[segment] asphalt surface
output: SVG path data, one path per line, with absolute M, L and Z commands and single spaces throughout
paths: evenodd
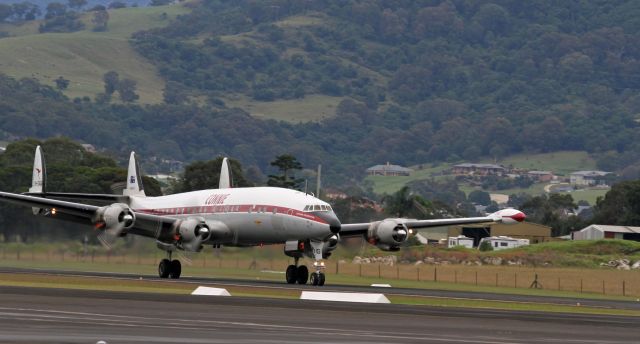
M 192 283 L 196 285 L 205 284 L 213 286 L 238 286 L 301 290 L 349 292 L 382 293 L 386 295 L 410 295 L 469 300 L 478 300 L 512 302 L 528 302 L 540 304 L 561 305 L 570 305 L 575 306 L 578 302 L 581 306 L 612 309 L 640 310 L 640 301 L 602 300 L 545 296 L 537 296 L 459 291 L 428 289 L 398 288 L 386 288 L 362 286 L 336 285 L 330 285 L 330 276 L 326 276 L 329 280 L 324 287 L 316 287 L 309 285 L 288 285 L 284 282 L 257 280 L 252 280 L 182 276 L 178 281 L 182 283 Z M 0 268 L 0 273 L 13 273 L 40 274 L 62 276 L 81 276 L 106 278 L 139 280 L 141 277 L 146 280 L 155 280 L 171 284 L 174 280 L 161 279 L 154 275 L 128 274 L 100 272 L 86 272 L 59 270 L 25 269 L 19 268 Z
M 484 310 L 436 308 L 420 306 L 362 304 L 257 298 L 215 297 L 197 296 L 14 287 L 0 287 L 0 343 L 96 343 L 102 340 L 109 344 L 116 343 L 477 343 L 494 344 L 527 343 L 637 343 L 640 334 L 638 317 L 601 316 Z

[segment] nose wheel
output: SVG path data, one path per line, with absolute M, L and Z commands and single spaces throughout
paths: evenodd
M 323 286 L 325 282 L 325 275 L 323 272 L 317 271 L 315 272 L 313 272 L 310 277 L 311 283 L 312 285 L 317 286 Z

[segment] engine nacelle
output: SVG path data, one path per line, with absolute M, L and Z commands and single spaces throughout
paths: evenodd
M 323 259 L 325 259 L 331 256 L 332 251 L 336 249 L 340 241 L 340 237 L 339 234 L 334 234 L 329 237 L 324 241 L 323 252 Z
M 368 230 L 366 239 L 370 243 L 377 246 L 379 248 L 384 251 L 395 251 L 399 250 L 400 245 L 407 241 L 409 234 L 409 230 L 401 219 L 386 219 L 382 221 L 372 223 Z
M 106 230 L 118 228 L 125 230 L 133 227 L 135 220 L 135 214 L 129 207 L 129 206 L 123 203 L 115 203 L 108 206 L 102 207 L 98 209 L 96 219 L 94 219 L 94 223 L 103 223 Z
M 178 236 L 177 245 L 184 250 L 193 251 L 200 251 L 202 248 L 202 243 L 208 240 L 211 236 L 211 230 L 203 218 L 189 218 L 178 223 L 177 232 Z

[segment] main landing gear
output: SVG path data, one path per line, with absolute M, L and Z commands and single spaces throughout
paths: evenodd
M 181 274 L 181 264 L 179 260 L 171 260 L 171 251 L 168 251 L 168 258 L 162 259 L 159 264 L 158 269 L 158 273 L 160 278 L 165 278 L 178 279 Z
M 303 265 L 298 266 L 299 258 L 295 258 L 295 265 L 289 265 L 286 270 L 286 280 L 288 284 L 293 284 L 297 283 L 303 285 L 307 283 L 309 276 L 309 272 L 307 267 Z

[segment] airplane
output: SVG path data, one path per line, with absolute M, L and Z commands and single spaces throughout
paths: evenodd
M 108 248 L 117 238 L 127 235 L 137 235 L 155 239 L 159 249 L 166 251 L 166 257 L 159 262 L 158 277 L 176 279 L 180 277 L 182 268 L 180 260 L 171 258 L 174 251 L 199 252 L 205 245 L 246 247 L 273 244 L 284 244 L 284 254 L 295 259 L 293 264 L 288 266 L 285 275 L 286 283 L 325 285 L 325 262 L 342 238 L 361 236 L 369 243 L 384 251 L 397 251 L 417 229 L 464 224 L 495 223 L 514 224 L 525 220 L 525 213 L 515 209 L 504 209 L 483 217 L 451 218 L 422 220 L 399 218 L 388 218 L 380 221 L 342 224 L 329 204 L 306 192 L 276 187 L 257 187 L 233 188 L 227 157 L 223 160 L 218 189 L 202 190 L 156 197 L 146 197 L 135 153 L 130 154 L 126 186 L 122 195 L 49 192 L 46 187 L 46 168 L 42 148 L 38 146 L 35 152 L 31 188 L 24 194 L 0 192 L 0 200 L 31 207 L 35 215 L 91 225 L 95 228 L 99 241 Z M 298 261 L 305 256 L 314 260 L 312 273 Z M 105 204 L 101 206 L 78 201 Z

